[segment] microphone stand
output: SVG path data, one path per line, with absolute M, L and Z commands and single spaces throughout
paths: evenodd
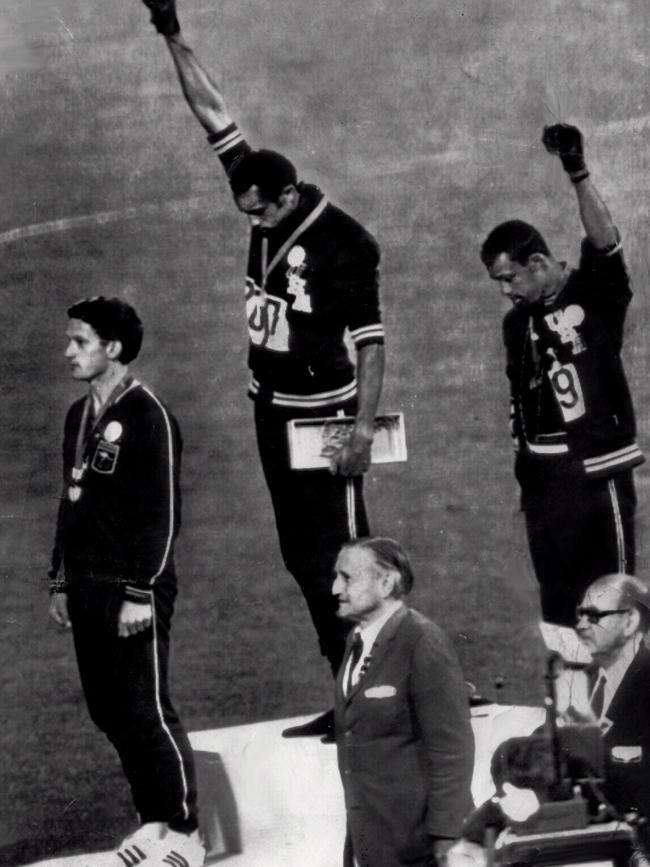
M 554 651 L 548 655 L 545 676 L 547 693 L 545 699 L 546 714 L 545 727 L 551 745 L 553 765 L 557 793 L 565 797 L 566 783 L 557 724 L 557 704 L 556 681 L 563 666 L 563 658 L 558 652 Z

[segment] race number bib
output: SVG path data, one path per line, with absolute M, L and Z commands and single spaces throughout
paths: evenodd
M 287 302 L 283 299 L 268 295 L 249 278 L 247 277 L 245 294 L 246 304 L 246 313 L 250 338 L 253 345 L 280 352 L 289 352 L 289 328 L 286 316 Z
M 583 416 L 585 412 L 584 399 L 580 382 L 577 371 L 572 363 L 562 364 L 555 360 L 548 372 L 549 379 L 565 423 L 573 422 Z

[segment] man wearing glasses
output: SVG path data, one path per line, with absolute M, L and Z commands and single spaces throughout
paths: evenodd
M 602 791 L 620 814 L 635 810 L 642 816 L 650 819 L 650 652 L 643 642 L 650 626 L 650 589 L 643 580 L 623 574 L 602 576 L 590 585 L 576 611 L 576 633 L 594 660 L 588 672 L 590 681 L 589 700 L 592 712 L 599 724 L 603 736 L 606 780 Z M 650 850 L 650 833 L 641 829 L 641 844 L 647 857 Z

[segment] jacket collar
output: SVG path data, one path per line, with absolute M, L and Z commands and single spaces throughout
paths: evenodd
M 400 625 L 408 613 L 407 605 L 402 605 L 389 619 L 381 629 L 374 643 L 366 671 L 356 684 L 345 697 L 346 702 L 350 701 L 364 684 L 372 673 L 378 666 L 395 636 Z M 353 639 L 354 629 L 348 636 L 344 660 L 347 659 Z M 342 690 L 342 680 L 345 665 L 341 665 L 341 672 L 338 682 L 338 687 Z
M 619 685 L 615 693 L 605 714 L 613 723 L 620 706 L 629 699 L 628 685 L 642 672 L 644 678 L 648 676 L 648 669 L 650 666 L 650 651 L 643 643 L 632 660 Z M 621 688 L 625 685 L 624 689 Z

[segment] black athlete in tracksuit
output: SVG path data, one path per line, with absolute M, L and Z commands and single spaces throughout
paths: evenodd
M 127 376 L 96 423 L 93 417 L 89 396 L 72 404 L 65 422 L 63 448 L 64 485 L 50 575 L 53 592 L 66 592 L 81 680 L 91 718 L 116 747 L 132 791 L 133 801 L 142 823 L 163 822 L 175 830 L 187 833 L 197 828 L 195 771 L 190 744 L 169 696 L 167 681 L 170 627 L 176 592 L 173 546 L 180 524 L 179 482 L 181 439 L 176 421 L 158 399 L 144 386 Z M 118 617 L 123 600 L 152 603 L 153 626 L 130 637 L 118 637 Z M 79 443 L 83 446 L 81 472 L 73 473 Z M 85 416 L 86 421 L 82 441 L 77 438 Z
M 357 386 L 354 368 L 343 340 L 346 329 L 357 351 L 370 343 L 383 343 L 384 335 L 379 306 L 378 287 L 379 250 L 375 240 L 358 222 L 330 203 L 316 186 L 299 183 L 300 202 L 296 210 L 271 232 L 252 227 L 246 283 L 246 311 L 250 342 L 249 365 L 252 375 L 249 394 L 255 403 L 255 422 L 260 459 L 272 500 L 283 560 L 302 590 L 319 637 L 320 647 L 335 673 L 341 662 L 350 625 L 339 618 L 331 591 L 336 555 L 344 542 L 370 533 L 362 492 L 362 477 L 348 479 L 325 470 L 290 470 L 287 427 L 288 420 L 356 413 Z M 227 171 L 250 147 L 234 124 L 209 138 Z
M 633 293 L 619 243 L 611 250 L 599 251 L 585 238 L 578 269 L 567 271 L 565 285 L 549 306 L 540 301 L 531 308 L 511 310 L 504 319 L 503 331 L 511 393 L 511 422 L 516 451 L 515 472 L 521 488 L 531 555 L 540 587 L 543 617 L 547 621 L 574 626 L 575 608 L 591 581 L 605 574 L 619 572 L 635 573 L 634 521 L 636 502 L 632 468 L 645 460 L 635 440 L 636 430 L 633 407 L 621 360 L 625 314 Z

